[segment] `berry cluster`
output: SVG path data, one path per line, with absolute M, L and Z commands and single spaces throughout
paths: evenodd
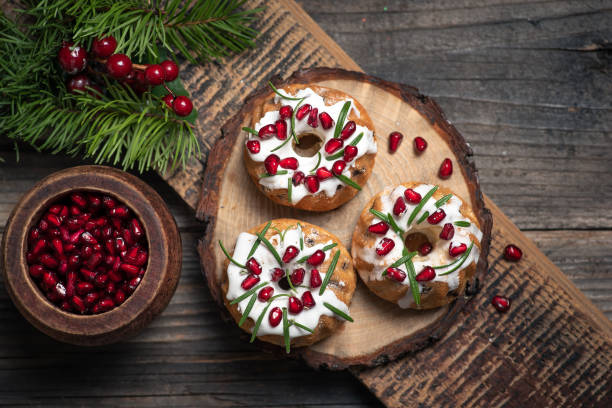
M 126 84 L 139 93 L 145 92 L 152 86 L 164 85 L 168 93 L 163 99 L 166 105 L 179 116 L 187 116 L 193 111 L 193 104 L 187 96 L 175 96 L 165 83 L 175 80 L 179 74 L 179 66 L 171 60 L 166 60 L 159 64 L 141 65 L 132 63 L 131 59 L 125 54 L 115 53 L 117 42 L 115 38 L 110 36 L 93 40 L 91 53 L 94 57 L 93 61 L 103 64 L 107 75 Z M 59 64 L 66 73 L 73 75 L 68 82 L 67 86 L 70 93 L 76 90 L 85 91 L 88 86 L 101 93 L 101 88 L 91 80 L 88 75 L 81 73 L 87 68 L 89 55 L 85 49 L 72 43 L 64 43 L 60 49 L 58 56 Z

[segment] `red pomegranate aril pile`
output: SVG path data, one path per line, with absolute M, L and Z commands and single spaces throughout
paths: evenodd
M 280 119 L 275 122 L 276 134 L 277 138 L 280 140 L 285 140 L 287 137 L 287 124 L 285 120 Z
M 342 139 L 332 138 L 325 144 L 324 148 L 327 154 L 331 154 L 337 151 L 341 148 L 342 148 L 343 144 L 344 143 Z
M 452 175 L 453 167 L 452 162 L 449 158 L 445 158 L 442 163 L 439 169 L 439 177 L 443 179 L 447 179 Z
M 392 154 L 393 153 L 397 150 L 403 138 L 403 135 L 399 132 L 395 131 L 389 134 L 389 150 Z
M 388 254 L 395 246 L 395 242 L 391 239 L 386 237 L 381 240 L 377 243 L 375 250 L 378 256 L 384 256 Z
M 289 157 L 281 160 L 280 159 L 279 166 L 285 169 L 297 170 L 299 164 L 297 158 L 293 157 Z
M 123 303 L 136 289 L 145 273 L 148 260 L 147 240 L 143 226 L 127 207 L 111 197 L 96 193 L 74 192 L 48 207 L 38 223 L 28 233 L 28 249 L 26 257 L 31 277 L 50 301 L 66 312 L 82 314 L 94 314 L 109 311 Z
M 317 266 L 323 263 L 325 259 L 325 254 L 322 250 L 318 249 L 320 250 L 316 250 L 313 254 L 308 257 L 306 262 L 310 265 L 313 266 Z
M 343 158 L 347 163 L 351 161 L 357 156 L 358 152 L 358 148 L 355 146 L 351 145 L 347 145 L 344 149 Z
M 320 185 L 319 181 L 317 177 L 312 175 L 308 175 L 310 176 L 306 176 L 305 181 L 306 186 L 309 192 L 314 194 L 315 193 L 319 190 Z
M 464 253 L 467 249 L 467 245 L 464 243 L 462 243 L 456 246 L 453 246 L 452 243 L 449 246 L 449 254 L 451 257 L 455 257 L 460 255 Z
M 268 139 L 276 135 L 277 133 L 277 129 L 275 125 L 276 124 L 270 124 L 263 126 L 258 132 L 258 134 L 259 138 L 264 139 L 262 140 Z
M 321 167 L 317 169 L 315 173 L 316 175 L 318 180 L 321 181 L 331 178 L 333 175 L 331 171 L 325 167 Z
M 427 266 L 418 274 L 417 274 L 415 278 L 417 282 L 423 282 L 430 281 L 434 279 L 436 275 L 435 271 L 432 267 L 428 266 Z
M 444 218 L 445 218 L 446 214 L 443 209 L 442 210 L 441 208 L 436 211 L 427 217 L 427 222 L 433 225 L 440 223 Z
M 259 291 L 258 295 L 258 299 L 262 302 L 267 302 L 272 296 L 274 292 L 274 288 L 271 286 L 266 286 Z
M 427 143 L 425 139 L 419 136 L 414 139 L 414 144 L 415 150 L 419 153 L 423 152 L 427 147 Z
M 292 260 L 298 255 L 300 251 L 296 246 L 291 245 L 286 248 L 284 255 L 283 253 L 283 255 L 282 259 L 283 263 L 288 263 Z
M 522 257 L 522 250 L 518 247 L 516 245 L 510 244 L 505 247 L 504 252 L 504 259 L 511 262 L 518 262 Z
M 404 196 L 407 201 L 414 204 L 417 204 L 421 202 L 422 198 L 421 194 L 420 194 L 412 189 L 409 188 L 404 191 Z
M 299 314 L 303 310 L 304 306 L 301 301 L 301 300 L 294 296 L 290 296 L 288 302 L 288 312 L 291 314 Z
M 320 272 L 316 269 L 312 269 L 311 271 L 310 282 L 310 287 L 314 289 L 320 287 L 322 283 L 322 280 Z
M 394 205 L 393 210 L 394 215 L 399 216 L 405 212 L 406 210 L 406 204 L 402 197 L 398 197 Z
M 302 294 L 301 299 L 304 308 L 307 309 L 314 307 L 316 303 L 312 294 L 310 291 L 306 291 Z
M 273 327 L 275 327 L 279 325 L 282 319 L 282 314 L 283 316 L 282 310 L 278 307 L 274 307 L 270 312 L 268 318 L 269 324 Z
M 406 277 L 406 273 L 403 271 L 397 268 L 393 267 L 390 267 L 386 269 L 386 277 L 393 280 L 398 282 L 402 282 L 404 281 Z
M 251 154 L 255 154 L 259 153 L 261 148 L 260 143 L 259 141 L 255 140 L 249 140 L 246 142 L 246 146 L 249 151 Z
M 305 269 L 301 268 L 298 268 L 293 271 L 290 276 L 291 283 L 295 286 L 301 285 L 303 283 L 305 275 Z
M 332 166 L 332 173 L 335 175 L 341 175 L 344 170 L 346 167 L 346 162 L 343 160 L 338 160 L 334 162 Z
M 293 111 L 292 107 L 288 105 L 285 105 L 280 108 L 279 113 L 281 119 L 288 119 L 292 117 Z
M 495 308 L 498 312 L 503 313 L 507 312 L 509 309 L 511 304 L 511 300 L 505 296 L 499 295 L 497 295 L 492 298 L 491 303 Z
M 368 227 L 368 231 L 374 234 L 377 234 L 382 235 L 386 234 L 389 229 L 389 224 L 383 221 L 380 221 L 380 222 L 373 224 Z
M 270 154 L 264 161 L 264 165 L 266 170 L 268 174 L 272 175 L 276 175 L 280 162 L 280 157 L 274 154 Z
M 262 268 L 258 261 L 254 258 L 249 258 L 246 264 L 246 266 L 247 270 L 251 273 L 255 275 L 260 275 L 262 271 Z
M 452 239 L 454 235 L 454 226 L 450 223 L 445 223 L 439 236 L 441 239 L 448 240 Z
M 318 108 L 313 108 L 310 112 L 307 121 L 308 125 L 312 127 L 313 128 L 317 128 L 318 126 Z
M 427 242 L 425 242 L 419 247 L 418 251 L 421 256 L 425 256 L 431 252 L 433 248 L 431 243 Z
M 333 127 L 334 123 L 334 122 L 331 116 L 326 112 L 321 112 L 319 115 L 319 119 L 321 123 L 322 128 L 326 130 L 327 130 Z
M 248 290 L 255 286 L 260 280 L 259 276 L 251 274 L 245 278 L 241 284 L 242 289 L 247 290 Z
M 297 110 L 295 115 L 296 119 L 301 120 L 307 115 L 310 113 L 311 109 L 312 108 L 310 104 L 306 104 L 304 105 L 299 107 Z

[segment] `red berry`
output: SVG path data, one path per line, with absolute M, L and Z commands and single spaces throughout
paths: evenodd
M 281 119 L 286 119 L 284 120 L 291 118 L 293 111 L 292 107 L 288 105 L 285 105 L 280 108 L 279 113 Z
M 179 68 L 177 64 L 173 61 L 169 60 L 165 60 L 160 64 L 162 68 L 164 79 L 165 81 L 169 82 L 175 80 L 178 76 L 179 72 Z
M 292 177 L 292 183 L 294 186 L 298 186 L 299 185 L 303 182 L 305 178 L 305 174 L 301 171 L 296 171 Z
M 297 170 L 299 164 L 297 159 L 293 157 L 283 158 L 279 163 L 281 167 L 285 169 Z
M 302 311 L 304 307 L 301 301 L 297 297 L 293 296 L 290 296 L 288 302 L 288 312 L 291 314 L 298 314 Z
M 325 167 L 321 167 L 316 170 L 316 175 L 319 181 L 322 181 L 328 179 L 332 177 L 332 174 L 330 170 Z
M 427 219 L 428 223 L 434 225 L 439 223 L 444 219 L 446 215 L 443 209 L 440 208 L 435 212 L 428 216 Z
M 449 158 L 445 158 L 442 163 L 439 170 L 439 177 L 443 179 L 447 179 L 448 178 L 452 175 L 453 167 L 452 162 Z
M 378 242 L 376 247 L 375 249 L 376 253 L 380 256 L 384 256 L 388 254 L 394 247 L 395 246 L 395 242 L 391 239 L 385 237 Z
M 309 192 L 314 194 L 315 193 L 319 190 L 320 183 L 317 177 L 312 175 L 306 176 L 305 183 Z
M 144 73 L 146 82 L 152 85 L 161 85 L 164 81 L 164 73 L 161 65 L 153 64 L 154 65 L 149 65 L 146 69 Z
M 405 212 L 407 207 L 405 202 L 402 197 L 398 197 L 394 205 L 393 210 L 394 215 L 399 216 Z
M 430 281 L 434 279 L 436 275 L 435 271 L 432 267 L 428 266 L 427 266 L 418 274 L 417 274 L 415 278 L 417 282 L 421 282 Z
M 343 128 L 340 135 L 340 138 L 344 140 L 348 139 L 355 131 L 356 129 L 356 125 L 354 121 L 348 121 Z
M 309 257 L 308 257 L 306 262 L 310 265 L 315 266 L 317 266 L 323 263 L 325 259 L 325 253 L 321 250 L 320 249 L 316 251 Z
M 295 286 L 301 285 L 303 283 L 305 275 L 305 270 L 302 268 L 298 268 L 293 271 L 290 276 L 291 283 Z
M 173 103 L 173 108 L 175 113 L 179 116 L 183 117 L 187 116 L 191 113 L 193 109 L 193 105 L 191 101 L 188 97 L 184 96 L 177 96 Z
M 310 104 L 306 104 L 301 106 L 297 109 L 295 116 L 298 120 L 302 120 L 311 110 L 311 108 L 312 108 Z
M 174 96 L 171 94 L 166 94 L 162 99 L 162 101 L 169 107 L 167 108 L 173 109 Z
M 75 74 L 84 70 L 87 64 L 87 53 L 85 49 L 79 46 L 75 46 L 71 43 L 65 43 L 60 49 L 58 54 L 58 58 L 60 65 L 64 71 L 70 74 Z
M 271 138 L 273 136 L 277 135 L 277 129 L 275 124 L 270 124 L 262 127 L 258 132 L 258 134 L 259 138 L 263 140 Z
M 247 262 L 246 264 L 247 270 L 253 274 L 258 275 L 260 275 L 262 271 L 262 268 L 258 261 L 251 257 Z
M 454 228 L 452 224 L 453 223 L 445 223 L 439 236 L 441 239 L 448 240 L 452 239 L 454 235 Z
M 131 72 L 132 68 L 132 63 L 129 57 L 123 54 L 112 54 L 107 60 L 106 67 L 108 72 L 112 77 L 116 79 L 120 79 L 125 77 Z
M 426 242 L 420 246 L 418 251 L 421 256 L 425 256 L 431 252 L 433 248 L 431 244 L 432 243 Z
M 508 261 L 515 262 L 519 261 L 522 257 L 522 250 L 518 247 L 512 244 L 505 246 L 504 253 L 504 258 Z
M 331 154 L 335 152 L 340 149 L 343 145 L 343 141 L 341 140 L 342 139 L 332 138 L 325 144 L 324 148 L 327 154 Z
M 270 299 L 274 292 L 274 288 L 270 286 L 266 286 L 259 291 L 258 295 L 258 299 L 263 302 L 267 302 Z
M 285 140 L 287 137 L 287 125 L 285 120 L 280 119 L 275 122 L 276 134 L 277 138 L 280 140 Z
M 347 162 L 347 163 L 351 161 L 357 156 L 358 152 L 358 148 L 355 146 L 351 145 L 347 145 L 344 149 L 343 159 Z
M 449 254 L 451 257 L 455 257 L 464 253 L 467 249 L 467 245 L 464 243 L 462 243 L 454 247 L 453 248 L 452 243 L 449 246 Z
M 313 269 L 311 270 L 310 283 L 310 287 L 314 289 L 320 287 L 322 283 L 322 281 L 320 273 L 317 269 Z
M 310 112 L 307 121 L 308 125 L 309 125 L 313 128 L 317 128 L 318 126 L 318 108 L 313 108 Z
M 301 299 L 304 308 L 308 309 L 314 307 L 316 303 L 310 291 L 306 291 L 302 294 Z
M 280 163 L 280 159 L 277 155 L 273 154 L 270 154 L 264 161 L 264 165 L 268 174 L 273 175 L 277 174 L 278 167 Z
M 283 263 L 288 263 L 292 260 L 299 254 L 300 250 L 296 247 L 292 245 L 291 245 L 286 248 L 284 255 L 283 253 L 283 255 L 282 259 Z
M 332 173 L 336 175 L 341 175 L 344 170 L 346 166 L 346 162 L 343 160 L 338 160 L 334 162 L 332 166 Z
M 107 36 L 107 37 L 95 39 L 92 44 L 92 50 L 94 54 L 101 58 L 107 58 L 115 52 L 117 45 L 116 39 L 112 36 Z
M 270 311 L 269 315 L 268 320 L 269 318 L 269 324 L 273 327 L 275 327 L 279 325 L 282 319 L 282 311 L 279 307 L 275 307 Z
M 389 134 L 389 150 L 392 154 L 393 153 L 397 150 L 403 138 L 403 135 L 399 132 L 395 131 Z
M 373 224 L 368 227 L 368 231 L 372 233 L 377 234 L 383 235 L 386 234 L 389 229 L 389 225 L 385 222 L 381 221 L 379 223 Z
M 503 313 L 507 312 L 509 309 L 511 304 L 511 300 L 508 298 L 504 296 L 500 295 L 497 295 L 492 298 L 491 303 L 496 309 L 498 312 Z
M 326 130 L 331 128 L 334 124 L 334 122 L 330 115 L 326 112 L 321 112 L 319 115 L 319 119 L 324 130 L 325 129 Z
M 402 282 L 404 281 L 406 277 L 406 273 L 403 271 L 397 268 L 393 267 L 390 267 L 386 269 L 386 277 L 390 279 L 394 280 L 398 282 Z
M 414 140 L 414 146 L 417 152 L 422 152 L 427 148 L 427 144 L 426 140 L 421 137 L 416 137 Z
M 82 91 L 86 91 L 86 87 L 91 87 L 91 80 L 86 74 L 80 74 L 73 77 L 68 81 L 67 88 L 69 92 L 74 93 L 75 90 Z
M 420 194 L 412 189 L 409 188 L 404 191 L 404 196 L 408 202 L 415 204 L 421 203 L 420 202 L 422 198 Z
M 250 153 L 252 154 L 256 154 L 260 152 L 260 142 L 256 140 L 249 140 L 246 142 L 246 146 Z

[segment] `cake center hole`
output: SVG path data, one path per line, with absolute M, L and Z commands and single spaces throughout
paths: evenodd
M 314 157 L 321 148 L 323 141 L 318 135 L 311 133 L 304 133 L 297 136 L 299 144 L 294 141 L 292 141 L 294 150 L 299 156 L 304 157 Z
M 419 232 L 415 232 L 407 235 L 405 239 L 405 245 L 406 249 L 410 252 L 417 251 L 423 243 L 430 242 L 425 234 Z

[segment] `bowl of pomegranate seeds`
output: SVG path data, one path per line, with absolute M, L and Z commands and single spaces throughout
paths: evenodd
M 177 286 L 181 267 L 181 241 L 176 223 L 161 197 L 150 187 L 138 178 L 116 169 L 102 166 L 80 166 L 57 172 L 45 178 L 24 195 L 9 217 L 2 243 L 2 272 L 6 288 L 15 305 L 25 318 L 37 328 L 57 340 L 80 345 L 96 345 L 112 343 L 137 333 L 167 306 Z

